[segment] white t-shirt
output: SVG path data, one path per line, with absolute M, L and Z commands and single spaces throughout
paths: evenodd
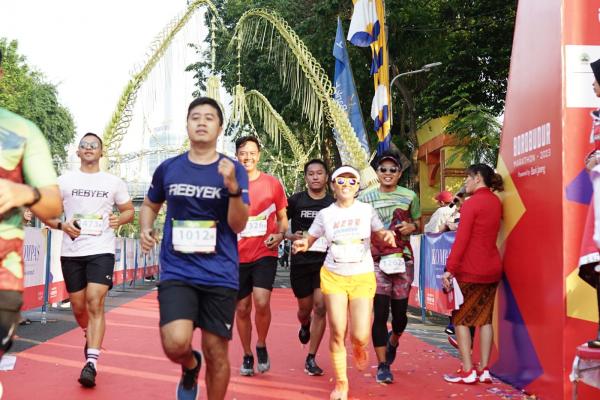
M 454 222 L 454 219 L 459 217 L 455 206 L 453 207 L 445 206 L 437 209 L 432 215 L 429 221 L 425 226 L 424 231 L 426 233 L 440 233 L 442 229 L 446 224 L 450 222 Z
M 82 226 L 82 234 L 73 241 L 65 232 L 62 243 L 62 256 L 83 256 L 110 253 L 115 254 L 115 239 L 114 230 L 109 227 L 108 218 L 115 204 L 120 205 L 127 203 L 130 199 L 125 182 L 116 176 L 104 172 L 90 173 L 84 173 L 78 170 L 65 173 L 58 178 L 58 182 L 63 200 L 64 213 L 66 222 L 76 217 Z M 91 234 L 83 234 L 87 230 Z
M 371 232 L 382 230 L 384 226 L 373 207 L 369 204 L 355 200 L 353 206 L 346 208 L 341 208 L 334 203 L 319 211 L 308 232 L 313 237 L 325 237 L 328 243 L 328 249 L 324 265 L 328 270 L 339 275 L 348 276 L 375 271 L 370 248 L 370 242 Z

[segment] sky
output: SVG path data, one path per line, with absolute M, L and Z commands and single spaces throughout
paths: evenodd
M 135 66 L 141 62 L 153 38 L 175 17 L 186 10 L 186 0 L 104 0 L 100 1 L 80 0 L 21 0 L 17 1 L 0 0 L 0 37 L 17 40 L 19 45 L 19 52 L 27 58 L 28 63 L 45 74 L 49 81 L 57 85 L 60 102 L 71 111 L 76 125 L 76 139 L 88 131 L 102 133 Z

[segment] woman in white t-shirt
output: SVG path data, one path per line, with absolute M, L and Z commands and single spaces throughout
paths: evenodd
M 347 315 L 349 310 L 351 317 L 350 335 L 352 343 L 355 363 L 358 370 L 363 370 L 368 364 L 367 346 L 369 341 L 373 299 L 376 287 L 373 261 L 370 249 L 370 238 L 372 233 L 391 246 L 395 246 L 394 233 L 384 229 L 384 225 L 371 205 L 354 199 L 359 188 L 360 176 L 357 170 L 349 166 L 344 166 L 337 169 L 332 175 L 332 184 L 336 199 L 335 203 L 319 211 L 308 232 L 308 237 L 293 241 L 293 253 L 306 251 L 320 237 L 325 237 L 328 243 L 327 255 L 320 273 L 321 287 L 325 300 L 330 331 L 330 352 L 336 379 L 335 387 L 330 396 L 330 400 L 346 400 L 348 395 L 348 382 L 346 370 L 346 351 L 344 341 L 347 328 Z

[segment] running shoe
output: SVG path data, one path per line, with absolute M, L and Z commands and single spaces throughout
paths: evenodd
M 390 339 L 392 335 L 392 331 L 389 331 L 386 346 L 386 351 L 385 355 L 387 364 L 390 365 L 393 363 L 396 357 L 397 349 L 399 344 L 396 344 L 395 346 L 391 344 Z
M 198 396 L 198 378 L 201 367 L 202 362 L 202 358 L 200 353 L 196 351 L 192 351 L 197 361 L 197 366 L 192 369 L 187 369 L 182 366 L 182 375 L 177 387 L 176 396 L 176 400 L 196 400 Z
M 383 362 L 379 363 L 377 370 L 376 379 L 377 384 L 378 383 L 392 383 L 393 381 L 393 376 L 390 370 L 390 367 L 387 363 Z
M 444 331 L 445 333 L 449 335 L 453 335 L 455 334 L 455 330 L 453 324 L 451 323 L 449 323 L 446 327 Z
M 338 381 L 334 389 L 330 394 L 330 400 L 348 400 L 348 382 Z
M 445 374 L 443 379 L 447 382 L 452 383 L 473 384 L 478 381 L 478 376 L 475 367 L 468 371 L 464 371 L 461 367 L 455 374 Z
M 254 374 L 254 358 L 252 354 L 248 355 L 244 355 L 242 365 L 240 369 L 240 375 L 245 376 L 253 376 Z
M 493 383 L 491 375 L 489 370 L 486 366 L 486 368 L 477 371 L 478 377 L 479 382 L 489 384 Z
M 353 346 L 353 350 L 354 362 L 356 367 L 359 371 L 363 371 L 367 366 L 368 362 L 368 353 L 365 348 L 366 347 L 360 346 Z
M 325 372 L 317 365 L 315 360 L 315 356 L 309 354 L 306 359 L 304 372 L 306 373 L 310 376 L 322 376 Z
M 301 325 L 298 335 L 299 339 L 302 344 L 307 344 L 310 340 L 310 321 L 305 325 Z
M 260 373 L 264 373 L 270 370 L 270 362 L 268 354 L 266 347 L 260 347 L 256 346 L 257 360 L 258 358 L 257 368 Z
M 454 348 L 458 349 L 458 343 L 455 337 L 453 336 L 448 336 L 448 340 L 449 344 L 453 346 Z
M 97 374 L 96 370 L 94 366 L 91 362 L 87 362 L 81 372 L 80 377 L 78 381 L 83 387 L 91 388 L 95 386 L 95 378 Z

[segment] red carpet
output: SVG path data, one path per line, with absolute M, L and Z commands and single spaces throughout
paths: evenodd
M 159 339 L 156 291 L 113 310 L 107 314 L 107 330 L 100 359 L 96 389 L 84 389 L 76 382 L 84 363 L 82 351 L 84 342 L 82 331 L 76 329 L 18 354 L 15 370 L 0 373 L 5 393 L 3 399 L 173 399 L 181 368 L 167 360 L 163 354 Z M 242 377 L 237 374 L 242 357 L 242 351 L 236 331 L 230 349 L 230 359 L 232 363 L 232 375 L 227 399 L 327 399 L 333 385 L 327 346 L 327 333 L 316 359 L 326 373 L 323 377 L 309 377 L 302 371 L 307 349 L 302 348 L 297 338 L 296 302 L 290 289 L 276 289 L 272 301 L 273 320 L 267 342 L 271 359 L 271 371 L 264 375 Z M 442 374 L 455 370 L 459 361 L 444 352 L 406 333 L 401 340 L 398 356 L 392 368 L 396 382 L 387 386 L 375 383 L 375 355 L 371 349 L 372 368 L 362 373 L 355 370 L 349 356 L 350 399 L 446 399 L 450 398 L 471 399 L 490 398 L 519 399 L 523 396 L 510 386 L 499 383 L 469 386 L 446 384 L 442 378 Z M 200 335 L 198 330 L 194 342 L 199 346 Z M 204 389 L 199 398 L 207 399 Z

